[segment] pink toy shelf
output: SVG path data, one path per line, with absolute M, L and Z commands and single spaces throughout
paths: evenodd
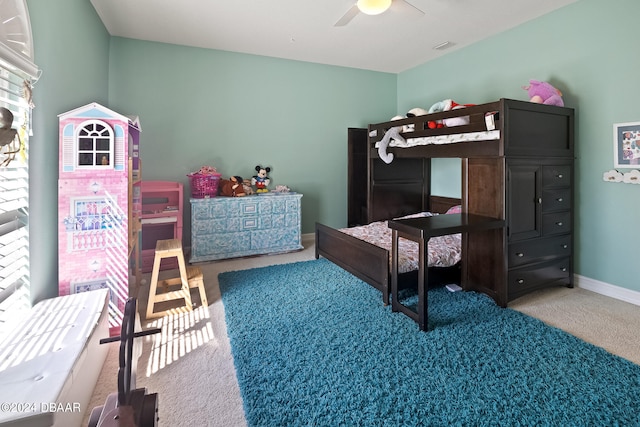
M 183 218 L 183 183 L 164 181 L 146 181 L 142 180 L 141 185 L 142 206 L 141 211 L 142 237 L 141 250 L 141 264 L 142 272 L 151 272 L 155 256 L 156 241 L 164 239 L 177 239 L 182 240 Z M 178 269 L 176 258 L 162 259 L 161 269 Z

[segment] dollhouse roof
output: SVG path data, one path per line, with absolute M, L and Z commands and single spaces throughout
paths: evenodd
M 127 117 L 128 117 L 130 124 L 140 131 L 142 131 L 139 117 L 137 116 L 128 115 Z
M 123 121 L 128 123 L 141 131 L 139 119 L 137 116 L 126 116 L 116 112 L 98 103 L 95 102 L 88 104 L 58 115 L 60 121 L 69 117 L 83 117 L 88 118 L 111 119 Z

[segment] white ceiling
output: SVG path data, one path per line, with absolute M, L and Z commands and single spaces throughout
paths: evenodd
M 424 16 L 402 5 L 401 0 L 395 0 L 390 9 L 382 15 L 370 16 L 359 13 L 347 26 L 337 27 L 333 26 L 354 4 L 356 0 L 179 0 L 90 0 L 111 35 L 129 38 L 237 52 L 378 71 L 397 73 L 516 26 L 569 4 L 578 0 L 407 0 L 414 6 L 424 11 Z M 432 47 L 447 41 L 454 44 L 445 50 L 436 50 Z

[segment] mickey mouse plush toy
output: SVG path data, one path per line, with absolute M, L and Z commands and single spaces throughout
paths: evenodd
M 270 179 L 267 174 L 271 171 L 271 167 L 263 167 L 258 164 L 255 168 L 257 175 L 252 176 L 252 183 L 256 188 L 256 193 L 265 193 L 269 191 L 266 187 L 270 184 Z

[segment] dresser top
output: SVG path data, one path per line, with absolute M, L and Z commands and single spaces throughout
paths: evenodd
M 248 201 L 263 200 L 277 199 L 288 198 L 300 198 L 304 195 L 302 193 L 292 192 L 283 193 L 281 192 L 270 192 L 266 193 L 262 193 L 238 197 L 234 197 L 220 196 L 209 198 L 190 198 L 190 203 L 201 203 L 214 201 L 218 201 L 223 202 L 229 200 Z

